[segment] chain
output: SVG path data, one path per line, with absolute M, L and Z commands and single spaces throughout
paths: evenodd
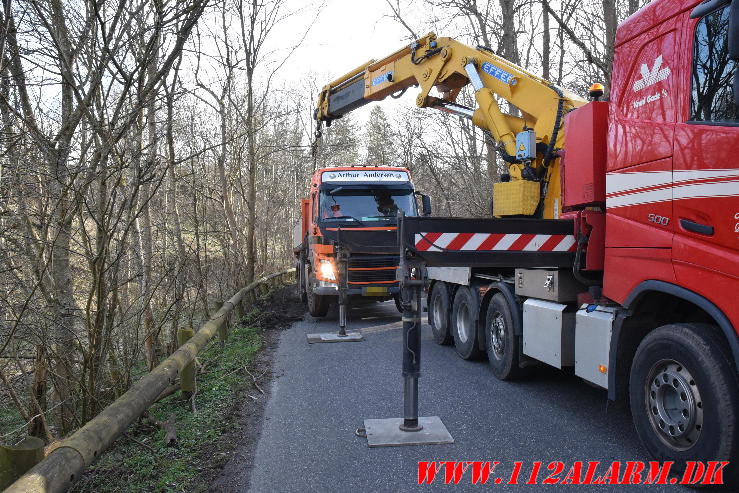
M 314 139 L 311 145 L 311 153 L 313 160 L 313 168 L 316 169 L 317 167 L 317 162 L 319 150 L 320 141 L 322 136 L 322 121 L 318 119 L 316 129 L 314 135 Z

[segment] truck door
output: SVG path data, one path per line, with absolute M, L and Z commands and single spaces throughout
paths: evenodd
M 674 201 L 676 245 L 693 240 L 736 250 L 739 233 L 737 226 L 739 209 L 739 109 L 735 103 L 732 85 L 737 69 L 737 63 L 728 57 L 729 4 L 723 6 L 697 19 L 685 19 L 685 64 L 692 69 L 683 80 L 683 118 L 676 128 L 674 162 Z
M 615 57 L 612 82 L 611 105 L 607 186 L 607 208 L 612 220 L 609 224 L 609 242 L 611 247 L 670 248 L 672 228 L 670 220 L 672 214 L 671 191 L 674 131 L 677 120 L 676 106 L 678 102 L 676 82 L 678 47 L 681 34 L 674 17 L 617 46 Z
M 677 114 L 678 94 L 676 82 L 681 31 L 676 17 L 671 17 L 628 39 L 618 42 L 614 57 L 608 139 L 608 157 L 606 181 L 606 256 L 604 294 L 620 301 L 643 279 L 637 273 L 669 282 L 674 280 L 671 255 L 673 229 L 672 190 L 673 143 Z
M 739 108 L 735 103 L 732 84 L 739 65 L 729 57 L 728 47 L 730 4 L 726 4 L 695 19 L 690 19 L 690 10 L 682 15 L 684 65 L 691 70 L 681 79 L 682 117 L 676 127 L 675 140 L 673 186 L 675 225 L 673 260 L 676 276 L 681 283 L 700 293 L 713 293 L 713 298 L 724 295 L 735 298 L 739 268 Z M 726 304 L 739 314 L 739 309 L 727 297 Z

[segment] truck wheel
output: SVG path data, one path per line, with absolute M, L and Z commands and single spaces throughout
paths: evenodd
M 329 307 L 329 297 L 316 294 L 313 290 L 313 284 L 309 277 L 306 288 L 307 292 L 307 302 L 309 314 L 315 317 L 323 317 L 327 314 Z
M 402 314 L 404 310 L 402 306 L 401 301 L 400 294 L 397 294 L 393 296 L 393 299 L 397 310 Z
M 481 354 L 478 344 L 477 331 L 475 320 L 477 308 L 472 294 L 467 286 L 461 286 L 456 292 L 453 303 L 451 327 L 456 349 L 458 355 L 464 359 L 477 359 Z
M 504 295 L 499 292 L 491 297 L 488 305 L 485 323 L 486 345 L 489 363 L 495 377 L 501 380 L 514 379 L 521 376 L 523 372 L 519 365 L 519 339 L 515 334 L 510 307 Z
M 449 319 L 450 303 L 448 290 L 443 282 L 438 282 L 434 284 L 428 300 L 428 316 L 434 339 L 437 344 L 442 345 L 448 345 L 452 343 L 453 339 L 449 329 Z
M 682 323 L 662 326 L 649 333 L 639 345 L 631 368 L 629 390 L 632 415 L 638 435 L 650 454 L 660 461 L 674 461 L 673 472 L 682 473 L 686 466 L 685 461 L 727 461 L 736 458 L 739 453 L 739 381 L 726 345 L 714 332 L 716 328 L 706 324 Z M 724 471 L 724 481 L 735 485 L 739 479 L 739 467 L 731 463 Z
M 302 263 L 296 263 L 296 283 L 297 293 L 299 300 L 303 303 L 307 303 L 307 296 L 304 275 L 305 270 Z

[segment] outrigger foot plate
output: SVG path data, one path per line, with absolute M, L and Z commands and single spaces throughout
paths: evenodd
M 410 445 L 428 445 L 454 443 L 454 439 L 438 416 L 418 417 L 418 423 L 422 428 L 418 431 L 402 431 L 399 426 L 404 422 L 404 418 L 370 419 L 363 420 L 369 447 L 399 446 Z
M 359 342 L 363 340 L 362 332 L 354 331 L 350 331 L 343 336 L 336 333 L 323 333 L 307 334 L 307 339 L 309 344 L 318 343 L 328 343 L 351 342 Z

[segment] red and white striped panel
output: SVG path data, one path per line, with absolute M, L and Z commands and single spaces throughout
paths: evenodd
M 518 234 L 514 233 L 508 234 L 480 233 L 445 233 L 430 232 L 415 234 L 415 246 L 418 251 L 526 251 L 551 252 L 570 252 L 576 250 L 576 243 L 574 235 Z
M 606 207 L 612 209 L 621 207 L 698 198 L 732 197 L 739 196 L 739 169 L 730 169 L 696 170 L 685 170 L 638 172 L 615 172 L 606 174 Z

